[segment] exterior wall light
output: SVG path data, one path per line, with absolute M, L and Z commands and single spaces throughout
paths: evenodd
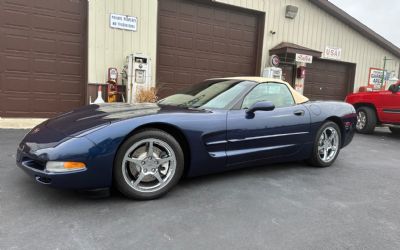
M 298 12 L 298 7 L 296 6 L 291 5 L 287 5 L 286 8 L 285 17 L 290 19 L 294 19 L 296 16 Z

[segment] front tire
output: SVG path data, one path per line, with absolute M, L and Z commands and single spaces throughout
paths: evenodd
M 114 182 L 117 189 L 124 195 L 129 198 L 143 200 L 155 199 L 167 193 L 172 187 L 176 185 L 183 173 L 184 167 L 184 154 L 177 140 L 172 136 L 164 131 L 156 129 L 147 129 L 140 131 L 125 141 L 118 150 L 114 164 L 113 173 Z
M 357 132 L 364 134 L 370 134 L 374 132 L 375 127 L 377 123 L 377 118 L 374 109 L 373 109 L 369 107 L 361 107 L 357 109 L 357 121 L 356 128 Z
M 323 124 L 318 131 L 315 138 L 313 150 L 311 158 L 308 161 L 310 164 L 316 167 L 328 167 L 333 164 L 339 154 L 340 150 L 341 142 L 341 133 L 339 128 L 337 124 L 333 122 L 329 121 Z
M 395 135 L 400 135 L 400 128 L 396 127 L 389 127 L 390 131 Z

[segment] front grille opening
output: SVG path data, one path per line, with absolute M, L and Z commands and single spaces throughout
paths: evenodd
M 27 157 L 23 157 L 22 162 L 27 166 L 35 169 L 42 170 L 42 172 L 45 168 L 45 163 L 37 160 L 32 159 Z

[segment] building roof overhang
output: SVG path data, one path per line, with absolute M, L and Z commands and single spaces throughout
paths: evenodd
M 269 51 L 271 55 L 274 54 L 280 55 L 295 54 L 303 54 L 310 55 L 314 57 L 321 57 L 322 53 L 322 52 L 308 48 L 295 44 L 286 42 L 282 42 L 273 48 Z

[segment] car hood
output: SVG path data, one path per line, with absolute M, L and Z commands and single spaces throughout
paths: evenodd
M 198 110 L 196 111 L 190 109 L 177 107 L 160 105 L 153 103 L 134 104 L 120 103 L 106 103 L 104 104 L 96 104 L 82 107 L 72 111 L 50 119 L 46 122 L 45 126 L 53 130 L 60 132 L 66 136 L 79 137 L 110 124 L 110 123 L 133 118 L 161 113 L 180 112 L 202 112 Z
M 60 132 L 66 136 L 81 136 L 95 130 L 108 125 L 113 122 L 126 119 L 147 115 L 156 114 L 162 109 L 158 104 L 135 104 L 135 105 L 123 103 L 114 103 L 112 104 L 96 104 L 82 107 L 50 119 L 46 122 L 45 126 L 53 130 Z

